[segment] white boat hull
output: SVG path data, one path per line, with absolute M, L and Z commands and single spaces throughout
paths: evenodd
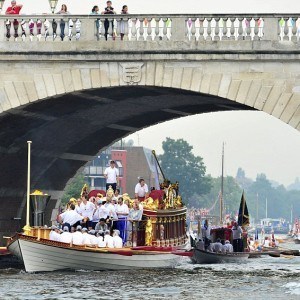
M 26 272 L 38 272 L 62 270 L 81 270 L 120 270 L 144 268 L 173 268 L 179 263 L 180 257 L 171 253 L 148 253 L 134 254 L 130 256 L 113 253 L 102 252 L 86 249 L 77 249 L 70 247 L 57 246 L 46 243 L 19 238 L 8 246 L 9 251 L 16 255 L 21 254 L 24 264 Z

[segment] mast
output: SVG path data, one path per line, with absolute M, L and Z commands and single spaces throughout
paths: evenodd
M 266 196 L 266 212 L 265 210 L 266 214 L 266 219 L 268 216 L 268 201 Z
M 224 203 L 223 199 L 224 187 L 224 143 L 223 141 L 222 154 L 222 168 L 221 183 L 221 187 L 220 204 L 220 224 L 224 223 L 223 222 L 223 207 Z
M 160 170 L 164 180 L 166 179 L 161 167 L 159 163 L 156 155 L 155 150 L 152 150 L 152 153 Z
M 258 198 L 259 196 L 257 192 L 256 199 L 256 222 L 258 225 Z

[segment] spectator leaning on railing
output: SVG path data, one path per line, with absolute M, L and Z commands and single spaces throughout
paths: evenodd
M 5 13 L 5 14 L 12 15 L 19 15 L 20 12 L 23 6 L 24 5 L 17 5 L 16 1 L 12 0 L 14 1 L 11 1 L 11 6 L 8 7 Z M 13 22 L 14 32 L 14 37 L 17 38 L 18 36 L 18 28 L 19 24 L 18 20 L 15 19 Z M 8 40 L 11 36 L 10 29 L 11 31 L 11 23 L 12 22 L 8 21 L 6 23 L 6 32 L 7 30 L 6 36 Z

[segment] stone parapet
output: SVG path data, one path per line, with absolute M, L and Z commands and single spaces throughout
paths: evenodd
M 34 41 L 45 42 L 94 41 L 119 40 L 122 35 L 123 42 L 141 41 L 217 41 L 221 42 L 228 41 L 238 41 L 242 42 L 251 40 L 258 41 L 262 40 L 279 41 L 289 41 L 297 43 L 299 40 L 299 20 L 300 14 L 295 13 L 291 14 L 196 14 L 176 15 L 172 14 L 164 15 L 105 15 L 31 15 L 9 16 L 0 16 L 0 41 Z M 106 32 L 104 25 L 105 21 L 109 25 Z

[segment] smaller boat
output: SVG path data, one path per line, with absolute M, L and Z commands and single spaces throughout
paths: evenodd
M 295 235 L 294 242 L 296 244 L 300 244 L 300 235 L 299 233 L 296 237 Z
M 193 256 L 191 258 L 192 262 L 198 264 L 208 264 L 229 263 L 240 263 L 244 261 L 245 262 L 249 257 L 250 252 L 242 252 L 222 253 L 218 253 L 205 251 L 195 248 L 193 252 Z
M 195 245 L 192 251 L 191 262 L 198 264 L 204 264 L 227 263 L 238 263 L 245 262 L 249 257 L 250 252 L 214 252 L 200 249 Z M 213 242 L 218 240 L 220 241 L 231 240 L 232 234 L 232 228 L 226 227 L 219 227 L 211 229 L 210 234 L 212 238 L 211 239 Z M 238 226 L 249 226 L 249 215 L 247 206 L 246 201 L 244 195 L 244 191 L 242 195 L 239 211 L 238 222 Z M 201 228 L 200 223 L 197 228 Z M 201 236 L 198 231 L 198 236 Z M 245 247 L 241 247 L 241 249 Z

